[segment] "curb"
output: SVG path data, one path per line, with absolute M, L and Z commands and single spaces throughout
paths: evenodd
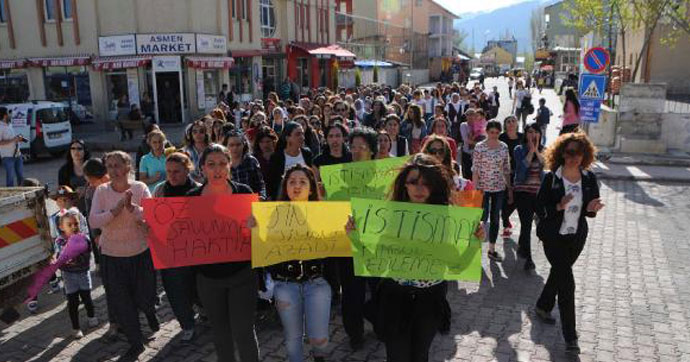
M 616 180 L 631 181 L 654 182 L 664 182 L 675 183 L 690 184 L 690 178 L 673 177 L 663 176 L 642 177 L 638 176 L 630 175 L 610 174 L 605 172 L 601 172 L 593 171 L 599 180 Z

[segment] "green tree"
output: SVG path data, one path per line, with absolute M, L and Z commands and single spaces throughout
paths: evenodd
M 636 56 L 632 73 L 632 80 L 636 79 L 642 60 L 646 53 L 653 36 L 660 24 L 672 24 L 659 39 L 667 46 L 673 46 L 682 33 L 690 34 L 690 0 L 610 0 L 606 1 L 596 0 L 567 0 L 564 5 L 567 10 L 562 17 L 565 23 L 584 32 L 593 31 L 600 36 L 608 28 L 610 21 L 614 23 L 621 38 L 624 63 L 626 58 L 626 35 L 631 31 L 643 31 L 643 42 L 641 50 Z
M 355 68 L 355 87 L 360 87 L 361 85 L 361 71 L 359 67 Z
M 332 83 L 331 83 L 333 91 L 337 92 L 339 85 L 339 65 L 337 60 L 333 62 L 331 69 L 331 70 Z
M 373 83 L 378 83 L 378 66 L 376 65 L 374 65 L 373 72 Z

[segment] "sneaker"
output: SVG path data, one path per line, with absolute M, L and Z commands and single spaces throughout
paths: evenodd
M 544 323 L 553 325 L 557 322 L 556 321 L 551 315 L 551 313 L 539 308 L 540 307 L 535 307 L 535 312 L 538 318 Z
M 534 263 L 531 259 L 529 259 L 525 262 L 524 266 L 524 270 L 528 271 L 533 270 L 535 270 L 536 267 Z
M 54 281 L 56 282 L 50 282 L 50 289 L 48 292 L 48 294 L 53 294 L 57 293 L 61 291 L 60 282 L 58 281 Z
M 181 335 L 181 339 L 183 342 L 187 342 L 191 341 L 194 337 L 195 333 L 194 329 L 183 329 Z
M 79 329 L 75 329 L 74 331 L 73 329 L 72 336 L 76 339 L 80 339 L 84 337 L 84 336 L 83 332 Z
M 503 259 L 499 253 L 495 251 L 488 251 L 487 254 L 489 258 L 490 259 L 498 262 L 502 262 L 503 260 Z
M 566 353 L 568 354 L 575 355 L 579 355 L 581 351 L 577 339 L 575 339 L 570 341 L 566 341 Z
M 503 231 L 502 236 L 503 238 L 507 238 L 511 237 L 512 233 L 512 232 L 511 228 L 507 227 L 505 227 Z
M 143 344 L 138 344 L 140 345 L 131 346 L 126 352 L 118 361 L 134 361 L 138 360 L 138 356 L 142 354 L 145 350 Z
M 94 328 L 99 325 L 99 321 L 97 317 L 89 317 L 88 320 L 88 325 L 90 328 Z
M 38 304 L 37 300 L 33 300 L 29 302 L 28 302 L 26 306 L 28 311 L 32 314 L 38 313 L 37 312 L 38 308 Z

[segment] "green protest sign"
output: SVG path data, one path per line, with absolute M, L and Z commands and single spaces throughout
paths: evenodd
M 410 157 L 408 156 L 376 160 L 355 162 L 325 166 L 321 167 L 319 170 L 322 182 L 326 190 L 327 199 L 333 201 L 347 201 L 354 197 L 359 197 L 377 199 L 383 199 L 387 194 L 392 184 L 400 169 Z
M 351 203 L 356 229 L 351 235 L 355 274 L 361 276 L 384 277 L 431 280 L 454 280 L 479 281 L 481 276 L 481 242 L 474 234 L 480 222 L 482 212 L 481 208 L 471 208 L 352 198 Z

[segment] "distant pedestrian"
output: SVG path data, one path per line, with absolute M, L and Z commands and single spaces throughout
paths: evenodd
M 15 175 L 17 180 L 17 184 L 21 185 L 24 179 L 23 172 L 23 161 L 19 145 L 20 142 L 27 142 L 22 135 L 16 135 L 12 127 L 10 120 L 10 111 L 5 107 L 0 107 L 0 157 L 2 160 L 2 164 L 6 174 L 6 186 L 10 187 L 15 186 Z
M 512 76 L 509 76 L 508 79 L 508 85 L 509 93 L 509 97 L 512 98 L 513 96 L 512 92 L 514 84 L 514 81 Z
M 566 351 L 570 354 L 579 354 L 578 335 L 576 331 L 575 282 L 572 267 L 583 250 L 588 233 L 588 224 L 585 217 L 595 217 L 604 206 L 600 199 L 599 188 L 595 174 L 588 170 L 595 159 L 595 147 L 583 132 L 563 134 L 545 152 L 546 167 L 549 171 L 543 179 L 537 196 L 536 213 L 538 217 L 537 236 L 542 240 L 545 254 L 551 266 L 548 279 L 536 304 L 536 314 L 544 323 L 555 324 L 555 319 L 550 315 L 557 298 L 559 307 L 562 331 L 566 346 Z
M 550 122 L 550 118 L 553 114 L 551 110 L 545 105 L 547 101 L 543 98 L 540 98 L 539 103 L 539 107 L 537 110 L 537 114 L 535 120 L 536 124 L 539 126 L 541 134 L 541 138 L 540 142 L 542 146 L 546 144 L 546 133 L 547 127 Z

